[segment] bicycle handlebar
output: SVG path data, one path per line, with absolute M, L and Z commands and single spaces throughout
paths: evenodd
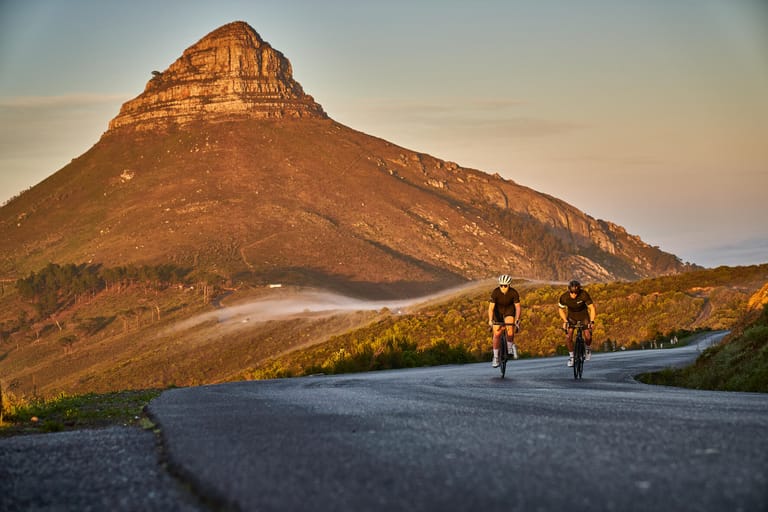
M 517 321 L 513 323 L 497 322 L 492 322 L 493 327 L 494 326 L 511 326 L 515 327 L 515 332 L 519 332 L 520 330 L 520 326 L 519 321 Z
M 573 323 L 569 321 L 563 323 L 567 323 L 568 327 L 564 327 L 563 330 L 568 333 L 568 328 L 590 328 L 590 324 L 595 324 L 593 323 L 595 322 L 591 321 L 585 323 L 580 320 L 575 323 Z

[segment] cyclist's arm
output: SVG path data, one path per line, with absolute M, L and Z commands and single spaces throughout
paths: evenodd
M 494 319 L 495 302 L 490 302 L 489 305 L 488 315 L 488 319 L 489 323 L 493 323 Z
M 563 305 L 562 303 L 558 303 L 559 308 L 558 311 L 559 315 L 561 318 L 563 323 L 567 323 L 568 322 L 567 311 L 567 306 Z
M 594 322 L 596 317 L 596 309 L 594 305 L 595 304 L 589 304 L 588 307 L 588 311 L 590 322 Z
M 520 302 L 516 302 L 518 303 L 515 303 L 515 320 L 518 324 L 520 320 L 521 309 L 521 305 Z

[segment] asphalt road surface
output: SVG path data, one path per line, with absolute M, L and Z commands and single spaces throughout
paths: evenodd
M 161 429 L 161 438 L 133 427 L 14 437 L 0 440 L 0 511 L 113 511 L 294 510 L 331 511 L 587 510 L 768 511 L 768 395 L 696 391 L 641 385 L 631 378 L 639 372 L 693 362 L 700 347 L 596 355 L 586 364 L 584 380 L 575 382 L 563 357 L 510 362 L 506 380 L 489 363 L 363 374 L 237 383 L 165 391 L 149 408 Z M 709 335 L 700 345 L 710 345 L 717 337 Z
M 193 512 L 207 510 L 193 493 L 165 470 L 161 462 L 154 433 L 133 427 L 115 427 L 107 429 L 88 430 L 18 436 L 0 440 L 0 512 L 60 512 L 64 511 L 79 512 L 130 512 L 134 511 L 153 512 Z
M 699 391 L 644 385 L 632 380 L 633 374 L 692 362 L 700 349 L 694 346 L 677 349 L 596 354 L 585 366 L 584 380 L 576 382 L 563 357 L 510 362 L 505 380 L 489 363 L 370 373 L 242 383 L 168 390 L 150 404 L 150 413 L 160 426 L 165 456 L 172 472 L 215 509 L 274 511 L 324 510 L 333 511 L 585 510 L 596 511 L 768 511 L 768 395 Z M 714 342 L 711 336 L 700 343 Z

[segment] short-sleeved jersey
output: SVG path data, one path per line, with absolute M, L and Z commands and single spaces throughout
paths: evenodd
M 589 320 L 588 306 L 594 303 L 586 290 L 582 289 L 575 297 L 571 297 L 568 292 L 563 293 L 560 297 L 558 306 L 563 309 L 567 308 L 567 315 L 569 319 L 587 321 Z
M 516 314 L 515 304 L 520 303 L 519 293 L 512 287 L 508 288 L 507 293 L 503 293 L 499 287 L 497 287 L 492 291 L 490 302 L 495 304 L 494 311 L 494 315 L 495 321 L 502 322 L 504 321 L 504 317 L 510 316 L 514 317 Z

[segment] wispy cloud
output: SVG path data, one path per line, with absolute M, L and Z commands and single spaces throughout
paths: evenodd
M 757 264 L 768 263 L 768 234 L 764 237 L 757 237 L 706 248 L 701 251 L 701 256 L 697 262 L 709 267 L 721 265 L 734 265 Z
M 507 98 L 494 98 L 473 100 L 469 101 L 465 98 L 443 98 L 432 101 L 424 101 L 394 100 L 390 98 L 364 98 L 354 102 L 355 108 L 373 112 L 420 114 L 424 115 L 469 112 L 497 112 L 513 109 L 526 104 L 523 100 Z
M 585 128 L 580 124 L 540 118 L 530 117 L 501 117 L 503 118 L 475 119 L 470 118 L 465 121 L 471 123 L 473 128 L 483 128 L 491 134 L 495 134 L 499 137 L 540 137 L 561 134 L 575 131 Z
M 445 137 L 452 133 L 462 137 L 468 136 L 465 132 L 470 131 L 473 138 L 481 135 L 492 138 L 525 137 L 540 137 L 572 132 L 586 127 L 576 123 L 530 115 L 524 112 L 527 102 L 522 100 L 507 98 L 494 98 L 471 101 L 460 99 L 441 98 L 434 101 L 422 101 L 370 99 L 356 101 L 346 116 L 342 111 L 342 117 L 349 117 L 354 125 L 360 125 L 375 119 L 376 124 L 381 124 L 396 128 L 401 131 L 417 130 L 421 132 L 427 130 L 433 133 L 443 133 Z
M 594 155 L 581 155 L 558 157 L 551 158 L 554 161 L 558 161 L 585 164 L 591 164 L 612 167 L 611 172 L 615 174 L 624 174 L 636 172 L 635 167 L 656 167 L 660 169 L 659 172 L 669 172 L 661 167 L 665 165 L 669 165 L 669 163 L 662 159 L 649 156 L 637 155 Z
M 116 95 L 82 93 L 76 94 L 49 96 L 0 96 L 0 107 L 12 109 L 62 108 L 96 105 L 126 101 L 131 95 Z

